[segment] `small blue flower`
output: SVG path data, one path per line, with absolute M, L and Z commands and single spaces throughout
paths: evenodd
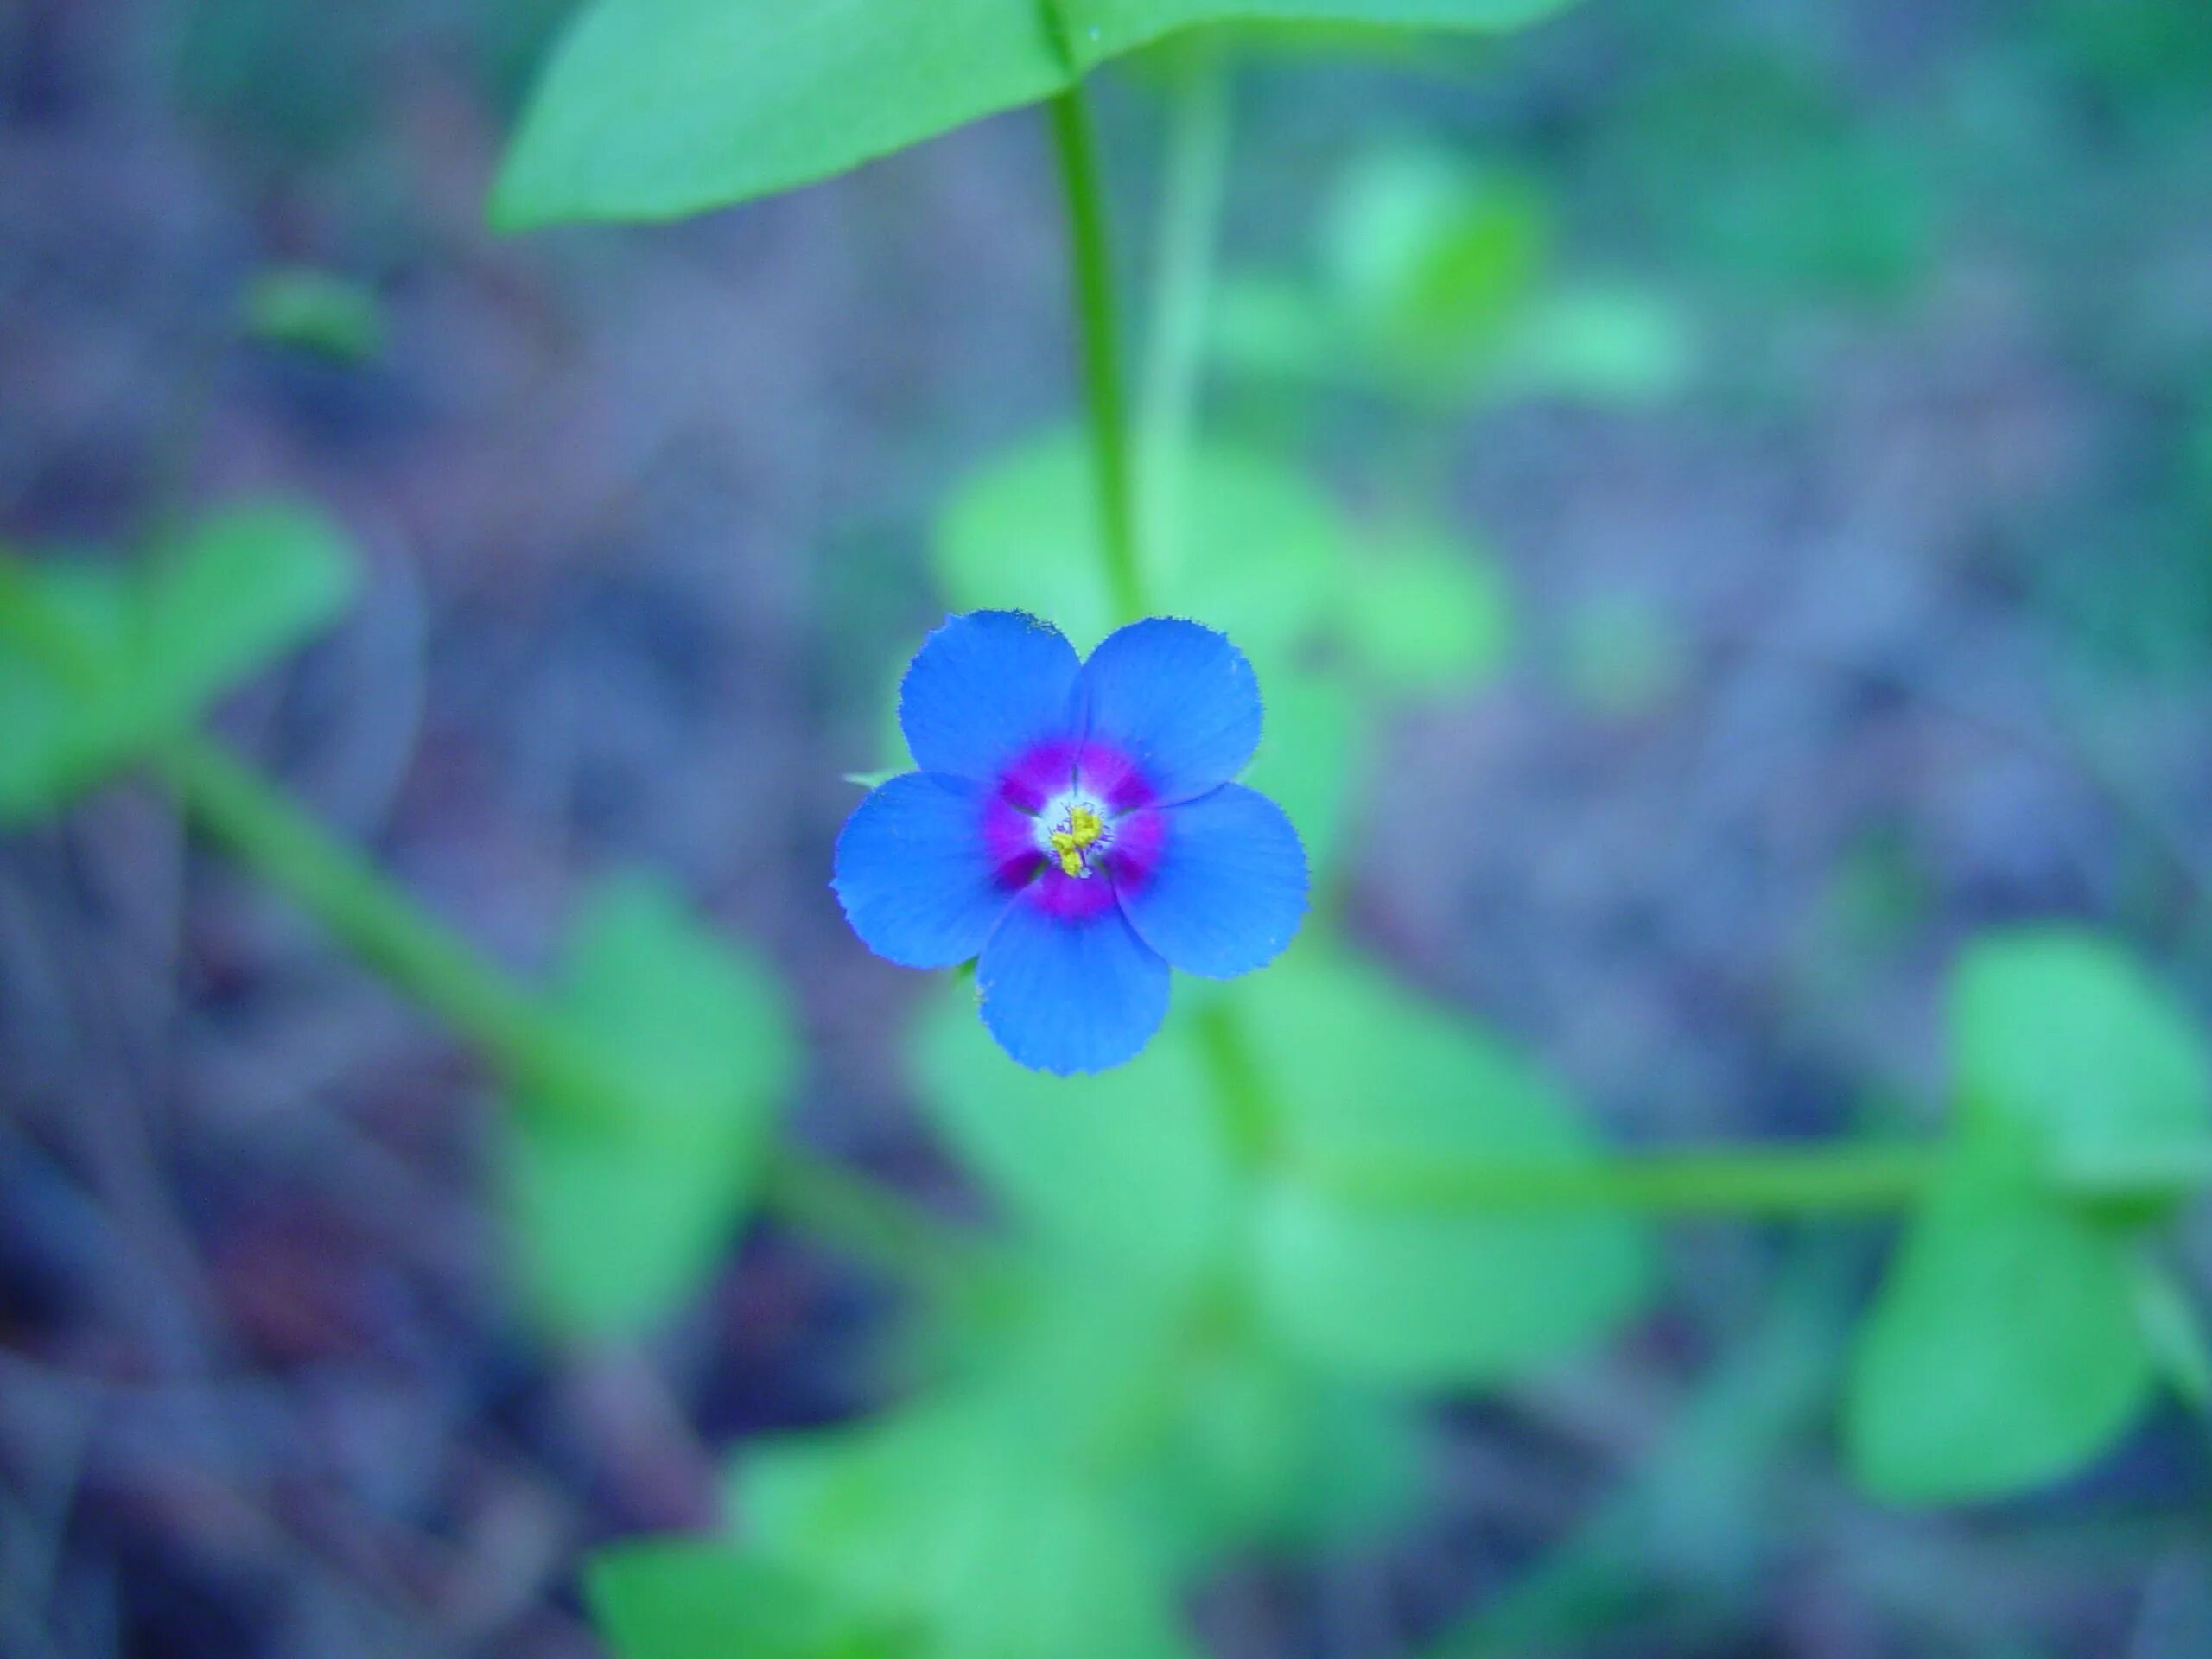
M 1249 760 L 1261 735 L 1262 704 L 1249 662 L 1224 635 L 1187 620 L 1151 618 L 1115 632 L 1084 663 L 1058 629 L 1017 612 L 980 612 L 952 618 L 925 640 L 902 682 L 899 718 L 918 770 L 890 779 L 858 805 L 838 839 L 834 886 L 852 928 L 874 953 L 909 968 L 941 969 L 976 957 L 982 1017 L 1001 1047 L 1020 1064 L 1061 1074 L 1102 1070 L 1134 1058 L 1160 1025 L 1169 1001 L 1169 966 L 1211 978 L 1233 978 L 1270 962 L 1296 933 L 1306 903 L 1307 874 L 1303 849 L 1287 817 L 1267 798 L 1229 780 Z

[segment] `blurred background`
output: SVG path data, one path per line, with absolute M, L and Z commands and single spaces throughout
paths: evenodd
M 2086 918 L 2156 951 L 2201 1007 L 2212 976 L 2201 890 L 2212 868 L 2212 12 L 2195 0 L 1595 0 L 1519 36 L 1346 54 L 1238 47 L 1219 279 L 1205 322 L 1203 423 L 1318 482 L 1347 569 L 1365 716 L 1336 757 L 1277 785 L 1338 873 L 1348 934 L 1406 981 L 1537 1054 L 1620 1141 L 1836 1134 L 1867 1118 L 1924 1123 L 1940 1099 L 1940 978 L 1967 933 L 2017 917 Z M 612 868 L 654 869 L 781 976 L 801 1047 L 794 1133 L 957 1217 L 986 1208 L 917 1112 L 901 1039 L 926 990 L 851 938 L 826 884 L 853 774 L 883 766 L 892 677 L 1023 517 L 1003 456 L 1075 410 L 1060 204 L 1036 112 L 998 118 L 830 183 L 673 227 L 491 236 L 483 200 L 563 0 L 0 0 L 0 540 L 17 549 L 131 549 L 174 514 L 271 491 L 321 504 L 365 562 L 359 602 L 310 652 L 225 702 L 221 734 L 492 957 L 535 973 L 586 888 Z M 773 1222 L 750 1230 L 676 1317 L 638 1346 L 550 1341 L 519 1310 L 489 1176 L 496 1106 L 454 1041 L 133 783 L 0 840 L 0 1654 L 588 1656 L 577 1561 L 609 1539 L 704 1523 L 733 1443 L 846 1421 L 883 1398 L 875 1350 L 895 1293 Z M 1421 1507 L 1357 1548 L 1239 1559 L 1198 1590 L 1197 1626 L 1227 1655 L 1388 1655 L 1488 1606 L 1501 1654 L 2167 1656 L 2212 1654 L 2212 1545 L 2202 1430 L 2171 1406 L 2089 1478 L 2001 1514 L 1894 1515 L 1851 1493 L 1833 1458 L 1833 1373 L 1879 1229 L 1672 1228 L 1661 1313 L 1537 1385 L 1437 1408 Z M 1142 60 L 1101 78 L 1100 111 L 1131 275 L 1150 261 L 1167 76 Z M 1608 1611 L 1624 1581 L 1666 1584 L 1664 1626 Z M 1781 1277 L 1801 1290 L 1751 1329 L 1746 1303 Z

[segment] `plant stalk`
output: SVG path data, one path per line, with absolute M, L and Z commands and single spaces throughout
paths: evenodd
M 1230 74 L 1220 48 L 1210 40 L 1194 39 L 1183 45 L 1176 67 L 1157 239 L 1154 303 L 1146 346 L 1138 442 L 1141 537 L 1154 575 L 1175 567 L 1187 537 L 1187 477 L 1198 413 L 1221 218 L 1226 194 L 1232 128 Z
M 1911 1207 L 1942 1178 L 1949 1154 L 1940 1142 L 1849 1143 L 1802 1148 L 1730 1147 L 1643 1153 L 1552 1163 L 1525 1159 L 1482 1162 L 1308 1154 L 1297 1163 L 1302 1179 L 1347 1203 L 1442 1211 L 1577 1209 L 1623 1209 L 1660 1213 L 1770 1216 L 1886 1211 Z M 2049 1180 L 2064 1198 L 2091 1204 L 2126 1204 L 2187 1196 L 2212 1186 L 2212 1141 L 2164 1147 L 2152 1154 L 2069 1159 L 2050 1173 Z
M 1100 514 L 1101 552 L 1112 605 L 1122 622 L 1135 621 L 1147 613 L 1139 547 L 1131 436 L 1123 389 L 1119 324 L 1103 189 L 1090 112 L 1079 82 L 1049 102 L 1067 206 L 1071 253 Z
M 476 1046 L 535 1109 L 563 1112 L 586 1127 L 607 1125 L 624 1109 L 619 1083 L 606 1077 L 544 1004 L 402 893 L 367 860 L 323 830 L 268 782 L 204 738 L 189 734 L 171 743 L 156 761 L 196 827 L 280 890 L 358 956 Z M 772 1154 L 760 1198 L 765 1209 L 893 1276 L 936 1284 L 980 1249 L 932 1213 L 892 1190 L 804 1151 L 785 1147 Z

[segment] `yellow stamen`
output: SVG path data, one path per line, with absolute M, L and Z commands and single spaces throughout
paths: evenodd
M 1049 833 L 1047 839 L 1065 875 L 1077 878 L 1086 873 L 1081 852 L 1103 838 L 1106 828 L 1097 811 L 1086 805 L 1077 805 L 1070 810 L 1067 829 Z

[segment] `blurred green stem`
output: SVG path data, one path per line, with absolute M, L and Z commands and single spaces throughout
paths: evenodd
M 537 1086 L 564 1077 L 582 1062 L 551 1050 L 536 1004 L 459 938 L 397 893 L 372 865 L 321 830 L 264 780 L 206 739 L 189 734 L 169 744 L 156 761 L 196 826 L 302 906 L 365 963 L 430 1009 L 510 1076 Z M 547 1092 L 565 1101 L 584 1091 L 557 1087 Z
M 1049 101 L 1067 202 L 1073 273 L 1099 501 L 1102 557 L 1115 610 L 1125 623 L 1147 614 L 1136 534 L 1135 497 L 1110 248 L 1103 186 L 1090 111 L 1079 83 Z
M 168 745 L 156 762 L 197 827 L 295 901 L 361 958 L 479 1048 L 532 1107 L 568 1113 L 585 1126 L 607 1124 L 624 1109 L 620 1081 L 607 1077 L 543 1004 L 397 890 L 369 861 L 323 830 L 267 781 L 204 738 L 186 734 Z M 891 1190 L 797 1150 L 784 1148 L 771 1161 L 762 1199 L 766 1209 L 892 1274 L 935 1282 L 976 1249 L 936 1217 Z
M 1232 128 L 1231 79 L 1218 44 L 1203 36 L 1184 43 L 1177 57 L 1159 228 L 1154 302 L 1144 367 L 1139 438 L 1142 543 L 1154 575 L 1171 568 L 1185 524 L 1185 480 L 1199 398 L 1219 226 L 1225 196 Z
M 1214 1084 L 1225 1141 L 1236 1162 L 1245 1170 L 1255 1170 L 1270 1162 L 1277 1152 L 1274 1111 L 1262 1079 L 1234 1018 L 1226 1004 L 1217 1000 L 1198 1012 L 1195 1023 L 1201 1056 Z
M 1309 1155 L 1298 1167 L 1310 1183 L 1350 1203 L 1442 1210 L 1614 1208 L 1662 1212 L 1765 1215 L 1889 1211 L 1915 1205 L 1939 1177 L 1949 1154 L 1940 1142 L 1840 1143 L 1799 1149 L 1729 1148 L 1651 1152 L 1570 1162 L 1453 1162 L 1449 1160 Z M 2120 1205 L 2182 1196 L 2212 1186 L 2212 1140 L 2128 1157 L 2069 1158 L 2050 1177 L 2063 1195 L 2082 1202 Z

